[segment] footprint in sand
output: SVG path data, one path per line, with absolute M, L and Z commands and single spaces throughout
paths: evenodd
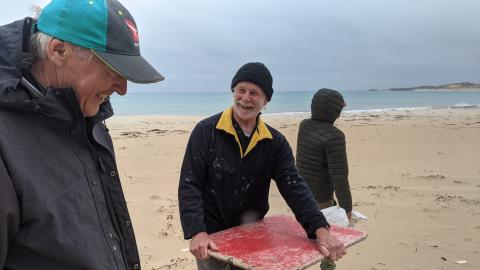
M 159 200 L 162 198 L 158 195 L 153 195 L 149 197 L 151 198 L 149 199 L 154 200 Z
M 132 138 L 143 137 L 145 134 L 141 132 L 136 131 L 133 131 L 129 132 L 123 132 L 119 135 L 123 137 Z
M 159 232 L 158 235 L 159 238 L 163 238 L 168 237 L 168 232 L 163 230 Z
M 465 181 L 459 180 L 453 180 L 452 183 L 457 184 L 468 185 L 469 183 Z
M 446 179 L 446 177 L 442 175 L 438 174 L 431 174 L 433 175 L 419 176 L 419 178 L 427 180 L 441 180 Z
M 176 269 L 179 269 L 181 266 L 183 270 L 185 266 L 191 265 L 194 263 L 194 259 L 190 258 L 182 257 L 176 257 L 178 258 L 171 259 L 169 263 L 162 265 L 159 267 L 150 268 L 153 270 Z

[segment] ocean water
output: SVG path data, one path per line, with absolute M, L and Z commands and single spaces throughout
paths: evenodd
M 232 93 L 226 90 L 226 92 L 202 93 L 191 93 L 141 92 L 129 91 L 126 96 L 113 95 L 111 101 L 116 115 L 211 115 L 222 111 L 232 104 Z M 464 91 L 427 91 L 423 92 L 407 91 L 341 91 L 347 103 L 346 112 L 365 111 L 400 110 L 422 108 L 474 107 L 480 107 L 480 92 Z M 276 91 L 273 96 L 271 101 L 264 110 L 264 114 L 286 114 L 306 112 L 310 112 L 310 102 L 315 92 L 280 92 Z

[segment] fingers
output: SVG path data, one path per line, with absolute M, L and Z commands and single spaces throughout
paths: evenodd
M 207 259 L 208 257 L 207 246 L 208 248 L 209 239 L 208 235 L 205 233 L 199 233 L 193 237 L 190 243 L 190 251 L 196 258 L 201 259 Z
M 333 261 L 337 261 L 343 257 L 346 253 L 346 249 L 343 243 L 334 237 L 327 237 L 323 239 L 316 239 L 318 240 L 318 244 L 319 250 L 325 257 L 329 258 Z
M 320 253 L 325 257 L 329 257 L 330 255 L 330 253 L 327 247 L 326 247 L 322 244 L 320 244 L 319 249 Z
M 218 247 L 217 246 L 213 240 L 210 240 L 209 245 L 210 249 L 214 251 L 218 251 Z
M 208 248 L 212 249 L 214 251 L 218 251 L 218 248 L 214 241 L 210 239 L 210 237 L 205 233 L 203 232 L 198 234 L 193 237 L 190 243 L 190 252 L 197 258 L 202 260 L 204 259 L 208 259 L 209 257 L 208 252 Z
M 201 256 L 200 254 L 200 250 L 198 246 L 194 245 L 194 244 L 193 240 L 191 243 L 190 241 L 190 245 L 189 250 L 191 254 L 197 258 L 199 258 L 199 260 Z
M 205 259 L 209 258 L 207 248 L 207 246 L 204 246 L 199 245 L 191 247 L 190 246 L 190 251 L 196 258 L 201 259 Z
M 331 252 L 332 256 L 329 257 L 334 261 L 337 261 L 343 258 L 343 256 L 347 253 L 344 251 L 336 250 L 335 252 Z
M 208 254 L 207 245 L 202 245 L 200 248 L 200 259 L 207 259 L 209 257 Z
M 332 261 L 336 261 L 338 260 L 337 251 L 335 248 L 332 248 L 328 251 L 330 251 L 330 255 L 329 257 Z
M 346 254 L 346 250 L 344 244 L 341 242 L 337 240 L 336 243 L 334 243 L 333 247 L 329 250 L 331 255 L 330 258 L 335 261 L 339 260 L 340 259 Z

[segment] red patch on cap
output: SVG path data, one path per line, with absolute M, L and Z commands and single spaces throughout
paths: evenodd
M 140 42 L 139 41 L 139 37 L 137 28 L 134 22 L 129 20 L 125 20 L 125 22 L 127 26 L 132 34 L 133 41 L 136 43 Z

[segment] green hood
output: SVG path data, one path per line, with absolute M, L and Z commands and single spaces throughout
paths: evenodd
M 314 120 L 328 122 L 333 124 L 340 115 L 345 103 L 342 95 L 338 91 L 324 88 L 317 91 L 312 99 L 311 108 L 311 118 Z

